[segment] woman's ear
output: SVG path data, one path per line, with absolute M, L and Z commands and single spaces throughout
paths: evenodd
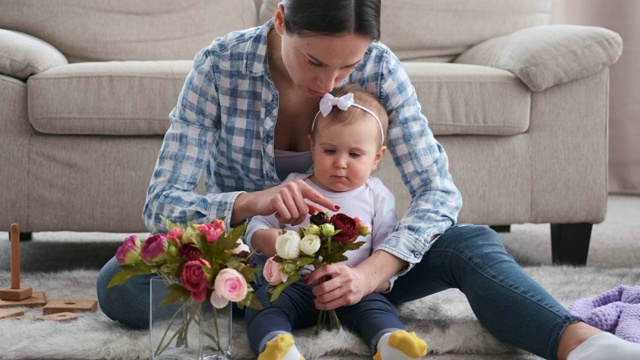
M 373 168 L 372 170 L 376 170 L 378 168 L 379 164 L 383 158 L 383 157 L 387 150 L 387 147 L 383 145 L 384 146 L 381 146 L 376 154 L 374 161 Z
M 277 8 L 274 17 L 274 27 L 277 32 L 281 35 L 284 33 L 284 8 L 282 4 L 280 3 Z

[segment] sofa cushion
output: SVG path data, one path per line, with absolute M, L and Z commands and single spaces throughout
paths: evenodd
M 191 70 L 193 61 L 178 61 L 116 62 L 90 63 L 79 63 L 59 66 L 33 76 L 28 81 L 28 106 L 31 124 L 38 132 L 50 134 L 101 135 L 163 135 L 169 126 L 169 113 L 175 105 L 187 74 Z
M 63 65 L 68 63 L 64 55 L 51 45 L 39 39 L 29 35 L 18 32 L 0 29 L 0 73 L 17 79 L 24 80 L 33 74 L 43 71 L 55 66 Z
M 69 62 L 122 60 L 191 60 L 199 49 L 211 43 L 214 37 L 223 35 L 231 31 L 255 26 L 257 22 L 257 10 L 254 0 L 163 0 L 143 1 L 121 0 L 95 1 L 77 0 L 0 0 L 0 28 L 15 30 L 31 34 L 48 42 L 65 54 Z
M 488 67 L 445 63 L 418 63 L 410 62 L 405 64 L 405 68 L 416 90 L 423 112 L 429 120 L 429 124 L 435 135 L 471 134 L 478 135 L 513 135 L 526 132 L 529 126 L 531 103 L 531 92 L 511 73 L 507 71 Z
M 507 34 L 528 27 L 548 24 L 550 20 L 551 0 L 422 0 L 382 0 L 381 17 L 381 41 L 390 47 L 401 60 L 430 61 L 448 62 L 472 46 L 491 38 Z M 263 0 L 259 14 L 261 23 L 272 17 L 280 0 Z
M 511 71 L 515 74 L 531 89 L 535 91 L 541 91 L 550 87 L 578 79 L 595 73 L 609 66 L 617 61 L 622 51 L 622 40 L 619 34 L 605 28 L 573 25 L 555 25 L 551 26 L 540 26 L 521 30 L 509 35 L 496 38 L 477 45 L 461 55 L 456 61 L 457 63 L 477 64 L 494 67 Z

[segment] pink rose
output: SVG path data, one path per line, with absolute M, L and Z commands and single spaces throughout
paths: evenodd
M 281 271 L 283 265 L 280 263 L 275 261 L 273 257 L 269 257 L 266 262 L 263 269 L 263 274 L 266 281 L 271 285 L 277 285 L 287 280 L 288 276 Z
M 243 239 L 239 239 L 235 242 L 237 243 L 237 247 L 232 250 L 232 254 L 237 254 L 235 255 L 245 252 L 250 252 L 249 246 L 245 244 L 242 240 Z
M 140 240 L 135 235 L 131 235 L 125 239 L 122 245 L 117 249 L 116 254 L 116 258 L 119 264 L 123 265 L 128 264 L 134 264 L 140 260 L 140 253 L 142 244 Z
M 212 222 L 207 224 L 200 225 L 197 229 L 199 233 L 204 234 L 208 242 L 213 242 L 218 241 L 219 237 L 223 235 L 225 228 L 224 222 L 218 219 L 217 219 Z
M 228 268 L 223 268 L 218 274 L 214 283 L 214 293 L 221 298 L 234 302 L 238 302 L 244 300 L 248 292 L 248 285 L 243 275 L 234 269 Z
M 167 234 L 167 238 L 176 242 L 176 244 L 180 244 L 180 238 L 183 236 L 184 232 L 185 231 L 179 228 L 172 228 Z
M 195 300 L 193 301 L 201 302 L 205 300 L 207 292 L 207 285 L 208 281 L 205 273 L 203 267 L 210 267 L 210 263 L 203 259 L 189 261 L 184 264 L 180 278 L 180 283 L 183 287 L 191 292 L 191 297 Z
M 152 236 L 145 240 L 142 246 L 140 255 L 143 262 L 147 264 L 151 265 L 160 261 L 164 259 L 167 246 L 166 234 L 159 233 Z
M 213 307 L 220 309 L 225 307 L 229 302 L 229 301 L 221 297 L 214 291 L 211 294 L 210 299 L 210 303 L 211 303 Z

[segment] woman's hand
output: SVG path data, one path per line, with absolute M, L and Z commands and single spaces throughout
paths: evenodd
M 237 223 L 251 216 L 276 214 L 276 218 L 283 223 L 295 225 L 302 223 L 306 218 L 308 214 L 312 214 L 316 211 L 324 211 L 322 207 L 335 211 L 340 208 L 307 184 L 302 180 L 295 180 L 265 190 L 249 193 L 243 193 L 235 200 L 232 223 Z
M 315 307 L 320 310 L 331 310 L 343 306 L 357 304 L 362 298 L 375 290 L 375 285 L 370 283 L 370 278 L 360 269 L 350 267 L 341 263 L 325 265 L 309 274 L 305 279 L 305 283 L 310 284 L 316 284 L 313 289 Z
M 397 257 L 385 251 L 375 251 L 371 256 L 353 268 L 340 263 L 326 265 L 310 273 L 305 279 L 305 284 L 315 284 L 314 291 L 316 308 L 320 310 L 330 310 L 343 306 L 356 304 L 365 296 L 373 292 L 383 292 L 388 290 L 390 278 L 404 268 L 408 264 Z

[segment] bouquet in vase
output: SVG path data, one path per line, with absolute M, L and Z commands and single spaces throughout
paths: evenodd
M 213 341 L 215 350 L 227 351 L 220 344 L 220 330 L 215 321 L 213 329 L 204 329 L 203 317 L 201 303 L 208 301 L 213 307 L 214 321 L 218 314 L 216 309 L 228 308 L 230 302 L 236 303 L 240 308 L 247 306 L 258 308 L 262 307 L 249 283 L 253 282 L 255 273 L 259 271 L 248 248 L 241 240 L 247 225 L 239 226 L 229 230 L 225 226 L 223 219 L 217 219 L 207 224 L 198 224 L 190 223 L 185 226 L 163 219 L 168 233 L 154 233 L 143 242 L 135 235 L 127 237 L 116 253 L 116 258 L 120 265 L 121 271 L 112 278 L 109 287 L 120 285 L 133 276 L 155 273 L 165 282 L 167 295 L 160 302 L 161 306 L 181 304 L 164 333 L 156 348 L 152 350 L 152 358 L 158 357 L 169 347 L 176 349 L 193 347 L 188 341 L 189 327 L 192 325 L 199 328 L 206 337 Z M 176 329 L 175 319 L 182 319 L 176 331 L 172 333 L 169 328 Z
M 326 264 L 338 263 L 348 259 L 344 252 L 360 248 L 365 242 L 361 241 L 354 241 L 360 236 L 365 236 L 369 234 L 369 229 L 357 218 L 352 218 L 347 215 L 339 213 L 329 217 L 328 213 L 316 212 L 310 218 L 310 223 L 307 228 L 300 227 L 298 231 L 288 230 L 283 230 L 276 240 L 276 255 L 267 259 L 263 271 L 264 276 L 269 284 L 270 302 L 275 301 L 285 288 L 299 280 L 305 271 L 317 269 Z M 340 322 L 334 310 L 319 311 L 316 332 L 325 325 L 335 329 L 340 327 Z

